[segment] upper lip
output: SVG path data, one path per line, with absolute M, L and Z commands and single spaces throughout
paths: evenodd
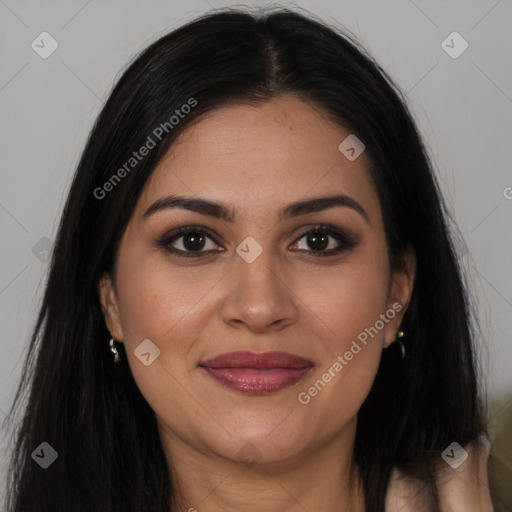
M 201 362 L 200 366 L 211 368 L 251 368 L 260 369 L 283 368 L 304 368 L 314 365 L 311 361 L 289 353 L 275 351 L 271 352 L 259 353 L 248 351 L 237 351 L 226 353 Z

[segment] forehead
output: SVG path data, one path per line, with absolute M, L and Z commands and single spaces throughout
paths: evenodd
M 249 216 L 277 210 L 285 204 L 305 197 L 341 193 L 355 197 L 358 201 L 366 203 L 368 211 L 378 205 L 378 198 L 369 171 L 369 161 L 364 152 L 352 162 L 338 148 L 351 134 L 347 129 L 331 120 L 323 110 L 289 94 L 255 105 L 229 104 L 209 112 L 183 131 L 149 178 L 139 201 L 138 212 L 166 193 L 205 197 L 217 201 L 236 205 L 236 210 Z

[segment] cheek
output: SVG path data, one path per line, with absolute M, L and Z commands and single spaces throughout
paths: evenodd
M 317 337 L 323 344 L 322 351 L 324 355 L 318 369 L 313 376 L 300 386 L 298 393 L 298 402 L 307 408 L 308 414 L 320 417 L 325 425 L 330 425 L 334 429 L 337 425 L 345 423 L 358 412 L 372 385 L 378 369 L 383 344 L 384 328 L 391 319 L 391 315 L 386 316 L 388 284 L 388 266 L 385 258 L 376 258 L 369 252 L 361 255 L 357 262 L 347 267 L 346 271 L 340 271 L 316 280 L 309 297 L 312 311 L 320 320 L 318 329 L 322 329 L 323 335 Z
M 178 349 L 180 345 L 187 346 L 187 338 L 194 338 L 194 327 L 190 323 L 191 318 L 197 320 L 198 326 L 201 322 L 201 316 L 197 314 L 208 291 L 217 280 L 213 272 L 199 275 L 190 269 L 171 269 L 155 259 L 148 259 L 135 266 L 119 267 L 119 282 L 123 284 L 120 289 L 120 313 L 125 342 L 131 346 L 147 338 L 151 339 L 157 344 L 162 344 L 162 351 L 171 339 L 173 348 Z M 183 324 L 190 328 L 183 333 Z M 175 334 L 179 331 L 180 335 Z
M 194 390 L 190 385 L 190 350 L 203 327 L 203 320 L 207 317 L 205 296 L 212 283 L 190 278 L 190 273 L 186 277 L 186 271 L 172 272 L 157 263 L 123 267 L 121 261 L 118 268 L 119 282 L 119 307 L 127 358 L 133 376 L 140 391 L 158 417 L 163 419 L 166 424 L 173 425 L 173 430 L 185 436 L 187 432 L 186 425 L 175 419 L 198 416 L 203 413 L 198 400 L 194 400 Z M 137 357 L 136 352 L 142 341 L 147 339 L 151 340 L 159 349 L 159 355 L 147 366 Z
M 313 321 L 317 318 L 318 329 L 323 329 L 325 334 L 322 338 L 325 342 L 325 347 L 332 358 L 349 349 L 352 341 L 358 339 L 363 342 L 368 329 L 372 328 L 386 310 L 388 290 L 388 267 L 386 261 L 375 259 L 371 256 L 360 255 L 355 262 L 341 267 L 335 272 L 325 273 L 316 275 L 312 280 L 302 282 L 297 292 L 298 296 L 303 297 Z M 374 341 L 373 345 L 378 345 L 384 333 L 380 321 L 378 327 L 379 334 L 369 337 Z
M 189 372 L 195 369 L 195 362 L 191 356 L 194 344 L 215 312 L 209 293 L 223 275 L 217 271 L 195 272 L 191 268 L 172 269 L 158 258 L 132 259 L 119 260 L 118 269 L 119 308 L 126 352 L 130 368 L 140 390 L 155 411 L 165 417 L 168 411 L 180 409 L 189 410 L 193 405 L 193 400 L 186 399 L 191 391 L 189 383 Z M 142 342 L 147 339 L 154 343 L 160 352 L 157 358 L 147 366 L 142 363 L 135 353 Z

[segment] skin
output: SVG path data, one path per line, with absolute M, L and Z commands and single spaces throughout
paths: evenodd
M 350 132 L 328 120 L 324 112 L 289 94 L 254 106 L 232 104 L 213 111 L 186 129 L 148 180 L 121 241 L 114 279 L 106 274 L 97 285 L 107 327 L 115 340 L 125 344 L 129 365 L 140 390 L 156 414 L 162 443 L 179 495 L 179 510 L 217 511 L 221 510 L 270 511 L 339 510 L 364 511 L 364 501 L 352 457 L 358 412 L 374 381 L 383 348 L 394 342 L 411 295 L 414 279 L 415 256 L 406 255 L 402 267 L 390 270 L 381 209 L 377 192 L 370 177 L 366 153 L 350 162 L 337 148 Z M 313 361 L 315 367 L 299 383 L 268 395 L 247 395 L 224 387 L 198 366 L 201 361 L 233 350 L 285 351 Z M 298 401 L 298 394 L 309 389 L 351 346 L 361 332 L 370 327 L 396 302 L 403 307 L 306 406 Z M 147 218 L 141 216 L 156 200 L 171 194 L 209 199 L 237 209 L 234 223 L 178 208 L 162 210 Z M 179 258 L 157 244 L 168 231 L 198 223 L 211 231 L 201 258 Z M 316 256 L 302 231 L 326 222 L 358 239 L 357 245 L 334 256 Z M 340 206 L 280 221 L 277 213 L 291 202 L 336 194 L 347 194 L 364 208 L 368 219 L 352 208 Z M 150 339 L 160 350 L 160 356 L 149 366 L 142 365 L 133 352 L 143 339 Z M 264 250 L 252 263 L 247 263 L 235 250 L 250 235 Z M 253 455 L 253 463 L 245 463 L 239 450 Z M 183 236 L 171 244 L 184 251 Z M 329 250 L 338 246 L 336 238 L 329 238 Z
M 464 447 L 467 453 L 467 458 L 461 465 L 452 468 L 442 460 L 438 461 L 437 474 L 437 483 L 441 512 L 494 512 L 490 492 L 487 465 L 492 442 L 482 435 L 477 441 Z M 424 493 L 424 485 L 418 481 L 406 476 L 395 468 L 391 476 L 386 499 L 386 512 L 429 512 Z

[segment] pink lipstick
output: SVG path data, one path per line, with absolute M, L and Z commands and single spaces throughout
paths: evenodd
M 204 368 L 214 379 L 229 388 L 241 392 L 255 394 L 263 394 L 275 392 L 296 383 L 311 370 L 314 365 L 311 361 L 285 352 L 276 352 L 256 353 L 248 351 L 238 351 L 220 355 L 200 363 L 199 366 Z

